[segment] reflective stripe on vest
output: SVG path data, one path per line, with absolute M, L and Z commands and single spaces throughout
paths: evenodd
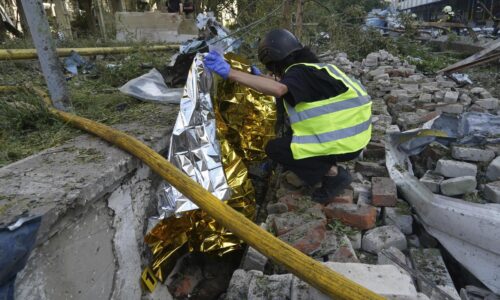
M 371 137 L 371 101 L 364 87 L 356 80 L 351 79 L 335 66 L 326 64 L 300 64 L 320 69 L 324 69 L 334 78 L 343 82 L 348 90 L 342 94 L 328 99 L 311 102 L 300 101 L 294 108 L 284 101 L 293 131 L 293 135 L 291 147 L 294 158 L 299 159 L 310 157 L 354 152 L 366 147 Z

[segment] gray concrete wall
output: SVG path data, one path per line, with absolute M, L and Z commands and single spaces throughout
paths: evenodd
M 117 41 L 125 41 L 129 40 L 138 41 L 156 42 L 179 43 L 196 37 L 198 33 L 194 19 L 187 19 L 183 16 L 176 13 L 163 13 L 157 11 L 153 12 L 118 12 L 115 14 L 116 34 Z
M 38 234 L 37 245 L 32 254 L 25 269 L 20 273 L 16 282 L 16 299 L 140 299 L 143 294 L 140 284 L 140 274 L 147 261 L 143 238 L 146 231 L 148 217 L 156 214 L 156 192 L 161 181 L 149 168 L 132 156 L 93 136 L 82 135 L 59 147 L 53 148 L 0 169 L 0 222 L 9 223 L 19 214 L 23 212 L 42 215 L 42 225 Z M 171 130 L 172 119 L 166 118 L 161 120 L 151 120 L 117 127 L 137 137 L 160 153 L 167 148 Z M 154 298 L 170 299 L 170 294 L 161 287 Z M 177 114 L 171 105 L 159 108 L 165 110 L 165 116 Z

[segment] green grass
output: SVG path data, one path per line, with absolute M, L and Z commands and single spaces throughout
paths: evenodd
M 67 81 L 74 113 L 81 116 L 109 125 L 131 122 L 140 120 L 148 123 L 152 120 L 157 120 L 161 117 L 156 104 L 142 102 L 120 93 L 117 88 L 129 80 L 148 72 L 150 68 L 141 68 L 143 62 L 158 68 L 168 62 L 172 53 L 162 52 L 151 53 L 139 51 L 133 54 L 109 56 L 102 60 L 96 61 L 96 72 L 92 75 L 81 74 Z M 61 145 L 66 141 L 82 133 L 82 132 L 54 118 L 43 106 L 40 98 L 27 91 L 20 91 L 0 94 L 0 167 L 48 148 Z M 21 85 L 27 83 L 44 87 L 44 80 L 36 61 L 24 61 L 12 62 L 0 61 L 0 83 L 11 85 Z M 121 66 L 111 69 L 106 67 L 110 62 Z M 82 156 L 83 160 L 94 157 L 90 154 Z

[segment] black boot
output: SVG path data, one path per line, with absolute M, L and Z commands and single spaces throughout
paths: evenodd
M 352 179 L 348 171 L 342 167 L 338 166 L 338 174 L 335 176 L 324 176 L 322 182 L 322 186 L 314 191 L 312 195 L 312 200 L 321 204 L 326 204 L 332 198 L 342 193 L 344 189 L 348 187 L 351 183 Z

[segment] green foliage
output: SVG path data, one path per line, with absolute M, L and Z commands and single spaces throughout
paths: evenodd
M 328 228 L 331 230 L 338 236 L 346 235 L 347 236 L 353 236 L 359 232 L 358 230 L 342 223 L 340 220 L 335 220 L 335 219 L 328 223 Z
M 140 120 L 147 122 L 151 120 L 158 120 L 159 116 L 157 105 L 150 103 L 145 103 L 123 95 L 116 88 L 130 79 L 146 73 L 152 66 L 160 67 L 169 60 L 171 53 L 148 53 L 139 51 L 135 54 L 115 56 L 96 62 L 98 71 L 96 76 L 89 76 L 81 74 L 68 81 L 69 90 L 74 112 L 78 115 L 109 125 Z M 81 132 L 54 118 L 43 105 L 40 98 L 28 92 L 0 93 L 0 167 L 45 149 L 60 145 L 69 139 L 81 134 Z M 44 86 L 43 76 L 37 70 L 37 66 L 30 62 L 0 62 L 0 68 L 4 71 L 0 75 L 0 82 L 12 84 L 22 84 L 22 81 Z M 110 62 L 122 66 L 118 68 L 106 68 Z M 149 67 L 143 68 L 141 64 L 148 62 Z M 87 155 L 84 159 L 95 158 L 91 155 Z
M 399 54 L 409 62 L 416 65 L 419 70 L 427 74 L 433 73 L 463 58 L 463 56 L 455 53 L 448 53 L 438 52 L 416 40 L 410 38 L 406 36 L 402 36 L 394 40 L 396 47 L 396 54 Z

